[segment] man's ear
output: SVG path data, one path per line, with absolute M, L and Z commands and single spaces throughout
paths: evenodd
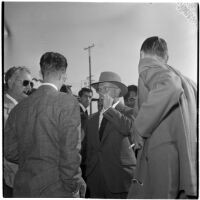
M 166 63 L 167 63 L 169 58 L 168 54 L 167 55 L 166 54 L 164 58 L 165 62 Z
M 145 55 L 144 51 L 140 51 L 140 59 L 142 59 L 146 56 Z
M 8 81 L 8 87 L 10 90 L 13 86 L 15 79 L 14 81 L 14 77 L 11 77 Z
M 44 77 L 43 76 L 41 70 L 39 70 L 39 78 L 43 80 Z
M 60 76 L 59 75 L 59 80 L 62 80 L 63 83 L 65 83 L 67 79 L 67 75 L 63 73 L 59 74 Z
M 118 98 L 121 92 L 121 89 L 119 88 L 118 87 L 115 91 L 115 97 L 117 97 Z

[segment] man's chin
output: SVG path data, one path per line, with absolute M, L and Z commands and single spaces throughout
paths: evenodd
M 31 93 L 31 91 L 28 91 L 25 93 L 28 97 Z
M 24 93 L 20 93 L 22 94 L 18 95 L 18 100 L 19 102 L 29 96 Z
M 24 98 L 28 96 L 28 92 L 23 92 L 22 96 L 24 97 Z

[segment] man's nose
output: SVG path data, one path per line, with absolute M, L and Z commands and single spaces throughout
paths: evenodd
M 100 101 L 103 101 L 104 95 L 101 93 L 99 93 L 99 97 Z
M 92 98 L 91 96 L 88 96 L 87 99 L 88 100 L 90 101 Z
M 26 87 L 26 89 L 31 90 L 32 88 L 30 84 L 29 83 Z

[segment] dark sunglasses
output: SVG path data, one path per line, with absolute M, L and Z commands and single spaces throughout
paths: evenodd
M 32 89 L 34 84 L 32 83 L 34 82 L 32 82 L 28 80 L 24 80 L 23 82 L 23 86 L 25 86 L 25 87 L 29 85 L 29 83 Z

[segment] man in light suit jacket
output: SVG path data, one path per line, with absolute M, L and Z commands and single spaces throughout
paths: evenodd
M 19 164 L 19 169 L 16 175 L 14 183 L 14 197 L 80 197 L 84 197 L 85 189 L 85 184 L 81 176 L 80 164 L 81 158 L 79 153 L 80 149 L 80 114 L 78 101 L 70 94 L 59 92 L 60 88 L 66 80 L 66 75 L 67 61 L 65 57 L 59 53 L 47 52 L 40 59 L 41 72 L 44 80 L 44 83 L 31 95 L 19 103 L 11 112 L 6 124 L 5 131 L 5 155 L 8 160 Z
M 167 43 L 161 38 L 156 36 L 148 38 L 143 42 L 140 53 L 138 90 L 138 100 L 139 110 L 136 118 L 134 122 L 134 134 L 138 134 L 144 138 L 144 147 L 139 151 L 137 159 L 136 176 L 130 189 L 129 198 L 168 199 L 197 197 L 197 108 L 197 94 L 196 85 L 190 80 L 182 75 L 175 69 L 167 65 L 168 55 Z
M 126 198 L 134 173 L 136 165 L 136 159 L 133 151 L 131 147 L 132 142 L 130 140 L 127 136 L 128 132 L 132 132 L 132 126 L 134 118 L 134 110 L 126 106 L 119 102 L 119 98 L 125 95 L 127 91 L 127 87 L 121 82 L 121 79 L 118 74 L 111 72 L 102 72 L 99 79 L 99 82 L 92 84 L 99 94 L 101 99 L 103 99 L 103 110 L 92 115 L 88 120 L 86 128 L 86 152 L 87 150 L 86 159 L 86 182 L 89 189 L 91 198 Z
M 5 78 L 4 109 L 4 128 L 6 123 L 6 122 L 10 112 L 21 100 L 27 97 L 31 90 L 33 86 L 32 79 L 30 71 L 25 67 L 20 66 L 16 67 L 11 67 L 5 74 Z M 18 169 L 18 165 L 12 162 L 7 161 L 4 157 L 3 166 L 3 196 L 6 197 L 12 197 L 13 195 L 13 188 L 15 175 Z

